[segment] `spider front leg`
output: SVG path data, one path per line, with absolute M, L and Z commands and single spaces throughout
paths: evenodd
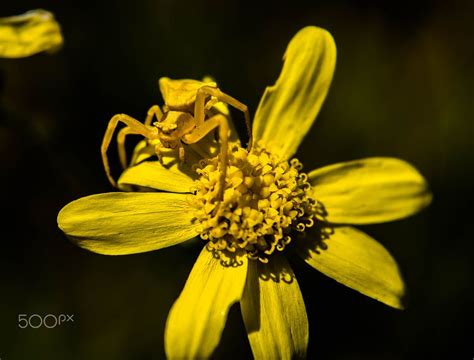
M 220 164 L 220 173 L 218 193 L 217 197 L 218 201 L 222 201 L 224 192 L 227 169 L 228 145 L 229 131 L 229 127 L 226 116 L 219 114 L 209 118 L 196 127 L 191 133 L 184 135 L 182 139 L 184 143 L 189 144 L 197 143 L 199 141 L 217 127 L 219 127 L 219 138 L 221 143 Z
M 155 117 L 156 118 L 158 122 L 160 122 L 163 116 L 163 113 L 158 105 L 154 105 L 148 110 L 147 115 L 147 116 L 144 123 L 146 126 L 150 126 L 152 123 L 153 117 Z
M 247 106 L 236 99 L 222 92 L 219 88 L 210 86 L 203 86 L 197 90 L 196 98 L 195 102 L 194 115 L 196 121 L 197 127 L 201 126 L 205 120 L 205 109 L 206 107 L 205 100 L 207 96 L 212 96 L 223 102 L 228 104 L 244 113 L 245 121 L 247 130 L 249 137 L 248 145 L 247 146 L 247 150 L 250 151 L 252 147 L 253 141 L 252 129 L 251 128 L 249 111 Z
M 150 140 L 157 137 L 157 128 L 147 126 L 135 119 L 125 114 L 117 114 L 111 118 L 109 122 L 105 133 L 103 139 L 101 146 L 101 154 L 105 171 L 108 178 L 111 184 L 115 187 L 118 185 L 111 175 L 109 163 L 107 155 L 107 151 L 113 136 L 115 130 L 119 122 L 125 123 L 127 130 L 123 133 L 130 134 L 134 134 L 141 135 Z M 156 129 L 156 131 L 152 130 Z
M 117 144 L 120 163 L 123 169 L 125 170 L 127 166 L 127 156 L 125 146 L 125 140 L 126 136 L 131 134 L 135 134 L 130 127 L 125 127 L 121 129 L 120 130 L 117 136 Z
M 126 136 L 132 134 L 137 134 L 128 127 L 123 127 L 119 132 L 117 136 L 117 144 L 119 157 L 122 168 L 125 169 L 127 168 L 127 156 L 125 146 L 125 140 Z M 154 116 L 160 122 L 163 115 L 161 110 L 158 105 L 154 105 L 147 111 L 147 115 L 144 124 L 146 126 L 151 126 Z

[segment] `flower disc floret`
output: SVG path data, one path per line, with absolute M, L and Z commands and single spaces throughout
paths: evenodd
M 249 153 L 240 146 L 234 145 L 229 152 L 224 194 L 222 202 L 217 199 L 221 171 L 218 157 L 202 160 L 196 170 L 200 177 L 196 182 L 192 202 L 195 212 L 193 221 L 199 223 L 198 230 L 201 238 L 208 241 L 207 248 L 228 264 L 234 257 L 243 253 L 253 260 L 257 259 L 264 263 L 268 262 L 268 257 L 276 251 L 283 251 L 297 234 L 314 225 L 317 202 L 310 197 L 311 189 L 307 174 L 300 172 L 302 165 L 296 158 L 289 161 L 281 161 L 275 156 L 263 149 L 256 147 Z

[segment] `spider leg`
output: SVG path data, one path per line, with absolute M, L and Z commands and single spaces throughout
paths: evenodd
M 123 169 L 127 169 L 127 156 L 125 146 L 125 140 L 126 136 L 132 134 L 137 134 L 128 127 L 123 127 L 119 132 L 117 136 L 117 140 L 118 152 L 121 165 Z M 154 115 L 158 121 L 161 121 L 163 114 L 161 110 L 158 105 L 154 105 L 147 111 L 147 115 L 144 124 L 146 126 L 151 126 L 152 121 Z
M 147 116 L 144 123 L 146 126 L 150 126 L 152 124 L 153 116 L 155 116 L 159 123 L 161 121 L 163 114 L 163 113 L 158 105 L 154 105 L 148 110 L 147 115 Z
M 184 163 L 185 159 L 185 151 L 184 147 L 180 141 L 179 144 L 178 151 L 180 162 L 183 163 Z
M 117 144 L 119 157 L 122 168 L 125 169 L 127 168 L 127 156 L 125 146 L 125 139 L 127 135 L 131 134 L 135 134 L 135 132 L 128 127 L 121 128 L 117 136 Z
M 131 134 L 136 134 L 126 127 L 121 129 L 117 137 L 118 152 L 121 165 L 123 169 L 127 169 L 127 157 L 125 147 L 125 136 Z M 154 105 L 149 108 L 144 124 L 146 126 L 152 126 L 152 121 L 154 116 L 158 121 L 161 121 L 163 114 L 159 106 L 158 105 Z
M 249 111 L 247 106 L 231 96 L 224 93 L 216 87 L 207 86 L 203 86 L 197 90 L 196 98 L 195 103 L 194 116 L 196 121 L 197 127 L 201 126 L 205 119 L 205 100 L 207 96 L 213 96 L 219 100 L 228 104 L 244 113 L 245 121 L 247 130 L 249 137 L 248 145 L 247 146 L 247 150 L 250 151 L 252 147 L 253 139 L 252 130 L 251 128 Z
M 109 122 L 101 144 L 101 154 L 104 167 L 107 177 L 112 185 L 116 187 L 117 183 L 116 182 L 111 175 L 109 163 L 107 155 L 107 151 L 118 123 L 120 122 L 124 123 L 129 130 L 126 130 L 125 133 L 130 134 L 134 134 L 141 135 L 148 139 L 153 139 L 157 134 L 153 131 L 153 127 L 147 127 L 142 123 L 135 119 L 127 115 L 123 114 L 117 114 L 111 118 Z
M 161 148 L 162 150 L 162 146 L 161 143 L 160 143 L 155 146 L 155 152 L 157 156 L 159 162 L 163 165 L 162 153 Z
M 205 111 L 209 111 L 215 104 L 219 102 L 219 99 L 215 98 L 211 98 L 205 105 Z
M 229 127 L 226 117 L 218 113 L 217 115 L 213 116 L 201 123 L 201 125 L 196 127 L 191 133 L 184 135 L 182 139 L 184 143 L 189 144 L 197 143 L 199 141 L 209 133 L 216 128 L 219 127 L 219 136 L 221 144 L 220 163 L 220 175 L 218 193 L 217 197 L 218 201 L 222 201 L 224 191 L 227 168 L 228 149 Z

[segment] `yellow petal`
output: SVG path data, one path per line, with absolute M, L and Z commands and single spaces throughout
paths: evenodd
M 190 192 L 193 185 L 193 180 L 188 176 L 176 169 L 168 169 L 161 165 L 159 161 L 150 161 L 148 162 L 144 162 L 136 166 L 130 167 L 123 172 L 118 181 L 119 188 L 127 189 L 127 185 L 133 185 L 165 191 L 184 193 Z
M 387 250 L 378 242 L 363 232 L 351 227 L 330 227 L 321 229 L 321 234 L 312 233 L 314 237 L 310 238 L 311 231 L 306 239 L 298 242 L 298 252 L 308 264 L 326 275 L 343 284 L 368 296 L 395 308 L 403 309 L 403 300 L 405 293 L 405 287 L 396 262 Z M 325 239 L 321 241 L 321 236 Z
M 238 302 L 241 298 L 245 283 L 247 268 L 247 258 L 242 258 L 241 265 L 234 267 L 221 265 L 220 260 L 215 258 L 211 252 L 203 248 L 190 274 L 183 290 L 170 311 L 166 325 L 165 334 L 165 348 L 168 359 L 200 359 L 210 357 L 218 344 L 227 318 L 228 311 L 232 304 Z
M 323 204 L 327 213 L 326 220 L 333 223 L 367 224 L 384 222 L 404 218 L 417 212 L 429 204 L 432 197 L 428 189 L 427 183 L 420 173 L 412 166 L 406 162 L 395 158 L 376 157 L 363 159 L 331 165 L 312 171 L 309 176 L 313 189 L 314 197 Z
M 58 215 L 58 225 L 71 241 L 83 248 L 97 253 L 109 255 L 119 255 L 146 252 L 171 246 L 192 238 L 198 234 L 191 222 L 193 212 L 188 205 L 186 197 L 190 195 L 166 193 L 107 193 L 89 196 L 74 201 L 65 206 Z
M 62 45 L 63 41 L 59 24 L 55 20 L 53 14 L 47 11 L 39 9 L 28 12 L 22 15 L 0 18 L 0 57 L 13 58 L 27 57 L 43 51 L 52 51 L 56 50 Z
M 304 303 L 298 283 L 290 266 L 285 258 L 279 254 L 274 254 L 267 265 L 256 261 L 249 262 L 247 282 L 241 304 L 242 313 L 253 353 L 255 359 L 282 359 L 305 358 L 308 341 L 308 322 Z
M 334 71 L 336 59 L 336 46 L 330 33 L 323 29 L 311 26 L 304 28 L 297 33 L 289 44 L 284 56 L 284 64 L 281 74 L 273 86 L 267 87 L 256 112 L 253 128 L 255 141 L 261 140 L 266 148 L 276 154 L 280 155 L 282 159 L 289 159 L 295 152 L 314 121 L 328 92 Z

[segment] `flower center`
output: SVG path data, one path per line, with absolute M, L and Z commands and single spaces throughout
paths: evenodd
M 191 201 L 195 208 L 194 221 L 199 224 L 198 229 L 201 238 L 208 241 L 207 248 L 218 256 L 225 263 L 230 264 L 236 255 L 246 254 L 248 258 L 266 263 L 270 255 L 276 251 L 283 251 L 297 234 L 304 232 L 306 228 L 313 226 L 318 203 L 311 198 L 311 186 L 305 173 L 301 173 L 302 165 L 296 158 L 289 161 L 279 161 L 277 157 L 262 149 L 255 147 L 250 153 L 235 144 L 229 152 L 223 199 L 220 203 L 217 199 L 218 194 L 220 174 L 218 157 L 202 160 L 196 170 L 200 177 L 195 184 L 195 195 Z

